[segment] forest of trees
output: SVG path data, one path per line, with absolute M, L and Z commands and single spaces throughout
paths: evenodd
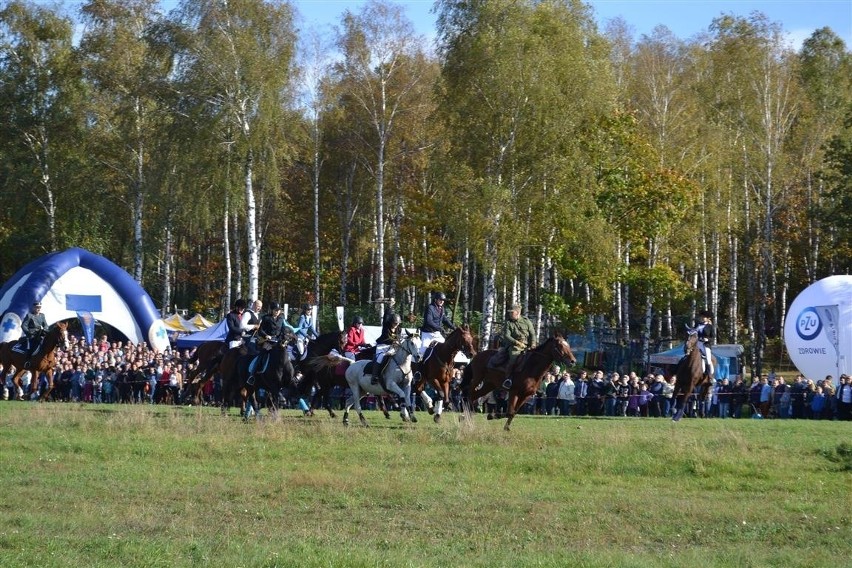
M 782 28 L 761 14 L 719 14 L 697 38 L 681 39 L 662 26 L 636 39 L 625 21 L 613 20 L 600 30 L 589 7 L 577 0 L 438 0 L 436 45 L 418 37 L 399 4 L 375 0 L 344 14 L 331 36 L 296 29 L 293 5 L 276 0 L 183 0 L 168 14 L 153 0 L 90 0 L 68 10 L 13 0 L 0 11 L 0 283 L 37 256 L 76 245 L 105 256 L 131 272 L 166 313 L 177 307 L 219 314 L 237 297 L 318 302 L 329 319 L 336 304 L 377 322 L 391 298 L 400 314 L 420 314 L 431 290 L 447 292 L 457 321 L 469 321 L 483 340 L 493 332 L 508 305 L 517 300 L 540 329 L 603 334 L 616 344 L 638 343 L 646 354 L 663 338 L 676 337 L 699 309 L 716 312 L 720 341 L 744 343 L 757 370 L 780 339 L 786 308 L 805 286 L 827 275 L 849 273 L 852 256 L 852 71 L 849 48 L 828 26 L 815 31 L 798 50 L 789 45 Z

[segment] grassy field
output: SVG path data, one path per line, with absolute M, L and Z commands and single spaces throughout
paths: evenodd
M 338 420 L 285 413 L 280 419 L 247 424 L 205 408 L 14 403 L 0 403 L 0 566 L 247 566 L 490 566 L 852 566 L 852 423 L 756 420 L 670 420 L 518 417 L 510 434 L 480 415 L 461 425 L 452 413 L 438 426 L 421 413 L 419 424 L 409 426 L 368 412 L 372 428 L 343 427 Z

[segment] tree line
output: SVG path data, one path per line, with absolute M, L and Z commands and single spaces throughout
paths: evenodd
M 34 257 L 70 246 L 84 247 L 123 265 L 167 312 L 177 305 L 222 313 L 237 296 L 344 306 L 378 320 L 390 303 L 402 314 L 419 314 L 432 289 L 446 291 L 459 319 L 473 322 L 485 342 L 509 305 L 519 301 L 539 328 L 595 333 L 605 342 L 640 344 L 645 354 L 664 338 L 677 337 L 699 309 L 716 312 L 720 341 L 746 343 L 757 371 L 782 331 L 786 308 L 801 289 L 826 275 L 849 272 L 852 249 L 852 103 L 850 52 L 830 27 L 817 30 L 796 50 L 789 44 L 780 25 L 759 14 L 718 16 L 695 38 L 680 39 L 664 26 L 637 38 L 619 18 L 599 29 L 588 6 L 577 0 L 438 0 L 435 45 L 416 35 L 400 4 L 374 0 L 344 14 L 331 35 L 296 29 L 294 6 L 277 0 L 184 0 L 166 14 L 154 0 L 89 0 L 74 11 L 14 0 L 0 11 L 0 278 L 4 281 Z

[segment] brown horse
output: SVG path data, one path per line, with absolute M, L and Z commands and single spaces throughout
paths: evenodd
M 425 359 L 418 364 L 416 369 L 420 376 L 414 387 L 415 393 L 419 394 L 426 405 L 429 413 L 434 415 L 434 421 L 439 423 L 444 402 L 450 403 L 450 387 L 454 366 L 454 359 L 461 350 L 469 359 L 477 355 L 473 337 L 468 326 L 464 325 L 457 328 L 447 336 L 445 342 L 436 344 L 431 350 L 426 352 Z M 435 389 L 438 399 L 433 406 L 432 400 L 424 390 L 427 385 L 431 385 Z
M 688 337 L 685 347 L 685 354 L 676 368 L 676 379 L 672 398 L 677 408 L 672 417 L 672 421 L 678 421 L 683 417 L 688 399 L 697 388 L 701 387 L 703 393 L 712 385 L 712 377 L 705 372 L 703 359 L 698 344 L 698 335 L 695 329 L 688 328 Z M 717 360 L 713 355 L 714 366 Z
M 535 394 L 545 374 L 555 361 L 576 364 L 576 359 L 567 341 L 558 332 L 538 346 L 519 355 L 513 374 L 513 382 L 509 392 L 507 411 L 507 422 L 504 428 L 507 432 L 515 415 L 528 398 Z M 505 376 L 505 370 L 489 367 L 488 363 L 497 350 L 491 349 L 477 353 L 466 367 L 463 375 L 462 388 L 466 393 L 465 401 L 469 409 L 473 407 L 476 400 L 501 387 Z
M 48 384 L 47 388 L 40 396 L 38 400 L 42 401 L 47 399 L 54 387 L 53 374 L 56 367 L 56 348 L 61 344 L 66 351 L 69 346 L 67 324 L 60 321 L 46 334 L 42 344 L 36 353 L 31 357 L 29 370 L 24 368 L 27 358 L 26 353 L 14 349 L 17 343 L 13 341 L 0 345 L 0 363 L 4 367 L 3 380 L 11 366 L 15 366 L 15 374 L 12 379 L 19 399 L 23 395 L 20 382 L 21 375 L 27 370 L 31 371 L 34 385 L 38 388 L 39 376 L 44 373 L 47 378 Z
M 218 370 L 224 354 L 225 348 L 225 342 L 217 340 L 204 342 L 196 348 L 188 363 L 193 363 L 197 361 L 198 365 L 187 373 L 186 381 L 191 397 L 187 397 L 195 404 L 200 404 L 200 394 L 205 384 L 212 379 Z

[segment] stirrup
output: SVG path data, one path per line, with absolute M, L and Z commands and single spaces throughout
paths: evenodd
M 255 379 L 254 375 L 252 375 L 247 379 L 246 383 L 247 385 L 252 386 L 254 385 Z
M 513 381 L 511 378 L 508 378 L 503 381 L 502 386 L 504 389 L 508 390 L 512 387 Z

